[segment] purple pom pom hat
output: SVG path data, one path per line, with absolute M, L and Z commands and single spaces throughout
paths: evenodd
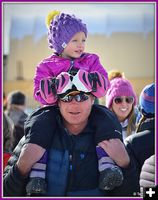
M 87 31 L 86 24 L 82 23 L 82 20 L 77 18 L 73 15 L 66 14 L 62 13 L 61 13 L 57 15 L 52 19 L 48 28 L 48 40 L 49 46 L 50 48 L 55 50 L 57 52 L 55 53 L 61 54 L 62 52 L 69 42 L 74 35 L 79 32 L 84 32 L 86 37 L 87 37 Z

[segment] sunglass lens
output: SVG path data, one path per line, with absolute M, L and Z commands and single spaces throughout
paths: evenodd
M 76 95 L 75 96 L 69 95 L 62 98 L 60 99 L 64 102 L 71 102 L 73 98 L 78 102 L 82 102 L 87 100 L 89 97 L 89 95 L 82 93 Z
M 122 98 L 120 97 L 118 97 L 114 99 L 114 101 L 117 105 L 118 104 L 122 103 Z
M 114 100 L 115 104 L 120 104 L 124 101 L 126 101 L 126 103 L 131 104 L 134 102 L 134 98 L 132 96 L 130 97 L 125 97 L 125 100 L 124 97 L 116 97 Z
M 89 95 L 83 94 L 82 97 L 82 101 L 86 101 L 89 97 Z
M 81 102 L 86 101 L 89 97 L 89 96 L 83 93 L 82 95 L 82 93 L 77 95 L 76 94 L 75 98 L 77 102 Z
M 64 102 L 71 102 L 73 97 L 71 96 L 66 96 L 60 99 Z
M 126 101 L 128 104 L 132 104 L 134 102 L 134 98 L 132 97 L 128 97 L 127 96 Z
M 78 102 L 82 101 L 81 100 L 81 95 L 79 94 L 75 96 L 75 100 Z

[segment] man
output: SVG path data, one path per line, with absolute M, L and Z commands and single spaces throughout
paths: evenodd
M 95 130 L 93 126 L 95 115 L 99 110 L 111 118 L 111 123 L 116 125 L 117 129 L 120 125 L 116 117 L 107 108 L 98 105 L 94 105 L 94 96 L 90 93 L 82 92 L 75 89 L 71 89 L 58 96 L 58 106 L 51 106 L 40 109 L 33 113 L 29 118 L 26 124 L 26 128 L 25 129 L 26 133 L 41 132 L 43 135 L 47 132 L 52 133 L 51 146 L 49 149 L 47 167 L 46 171 L 47 187 L 46 196 L 108 196 L 107 191 L 99 190 L 98 186 L 99 182 L 98 161 L 96 152 L 95 135 Z M 20 143 L 16 148 L 14 153 L 18 156 L 11 159 L 4 173 L 4 196 L 26 196 L 26 186 L 28 179 L 28 175 L 23 173 L 25 171 L 27 159 L 23 159 L 25 148 L 24 146 L 21 151 L 21 146 L 27 141 L 23 138 Z M 115 139 L 115 145 L 114 150 L 109 151 L 109 155 L 121 166 L 128 166 L 129 162 L 129 158 L 121 141 Z M 33 152 L 29 156 L 30 161 L 34 153 L 39 153 L 37 152 Z M 123 159 L 121 161 L 117 158 L 119 154 Z M 111 145 L 114 141 L 109 141 Z M 120 148 L 118 152 L 118 147 Z

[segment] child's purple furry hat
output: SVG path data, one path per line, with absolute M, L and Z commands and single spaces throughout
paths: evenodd
M 49 46 L 50 48 L 55 50 L 60 55 L 68 43 L 75 34 L 79 32 L 84 32 L 86 37 L 87 37 L 87 31 L 86 24 L 82 23 L 81 19 L 76 18 L 74 15 L 72 15 L 61 13 L 58 11 L 53 11 L 49 13 L 47 17 L 48 35 L 48 40 Z

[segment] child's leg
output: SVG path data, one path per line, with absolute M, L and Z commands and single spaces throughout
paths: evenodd
M 99 184 L 100 189 L 107 190 L 111 190 L 121 185 L 123 180 L 123 175 L 121 169 L 115 163 L 101 147 L 97 146 L 96 149 L 97 154 L 98 158 L 98 168 L 100 173 L 100 177 Z
M 107 168 L 110 168 L 114 166 L 115 164 L 114 162 L 108 155 L 104 150 L 104 149 L 99 146 L 96 147 L 96 148 L 98 159 L 98 167 L 100 172 Z
M 34 164 L 32 168 L 29 177 L 30 175 L 30 180 L 27 185 L 26 187 L 26 191 L 28 196 L 36 196 L 40 194 L 45 194 L 46 192 L 46 183 L 45 179 L 46 175 L 46 171 L 47 155 L 47 151 L 46 151 L 40 160 Z
M 29 178 L 33 178 L 37 177 L 45 179 L 46 164 L 47 162 L 47 152 L 45 151 L 44 155 L 42 157 L 39 161 L 34 164 L 32 168 L 29 176 L 31 177 Z
M 21 173 L 21 174 L 26 175 L 30 172 L 29 176 L 30 178 L 30 179 L 26 187 L 26 189 L 27 195 L 31 196 L 31 194 L 41 194 L 46 192 L 46 186 L 45 177 L 46 169 L 47 157 L 47 153 L 45 149 L 38 145 L 29 143 L 25 145 L 25 146 L 22 150 L 21 155 L 20 153 L 20 158 L 17 163 L 19 169 Z

